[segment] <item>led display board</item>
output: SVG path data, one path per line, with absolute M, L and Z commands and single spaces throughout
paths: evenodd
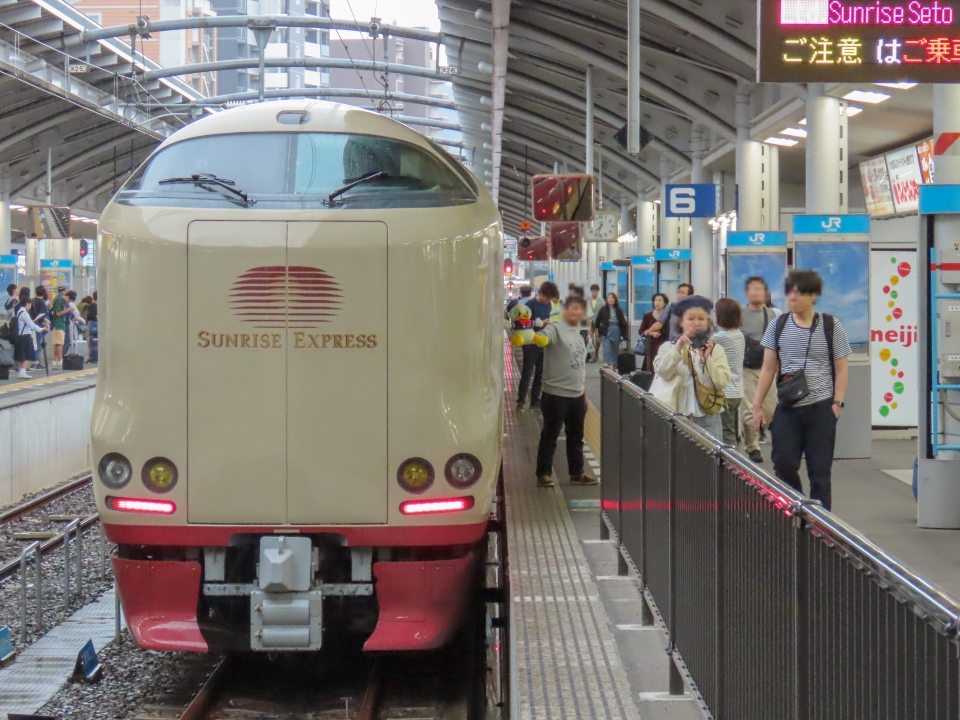
M 897 82 L 948 83 L 957 81 L 960 64 L 960 0 L 786 0 L 759 0 L 760 16 L 760 40 L 758 52 L 758 80 L 762 82 Z

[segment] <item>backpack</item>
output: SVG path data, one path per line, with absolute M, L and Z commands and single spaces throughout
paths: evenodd
M 18 332 L 17 313 L 16 305 L 13 311 L 4 324 L 0 325 L 0 340 L 11 342 L 15 340 Z
M 834 334 L 835 320 L 833 316 L 825 313 L 821 313 L 822 322 L 827 345 L 828 356 L 830 361 L 832 378 L 835 383 L 835 376 L 836 376 L 833 344 L 834 338 Z M 786 323 L 791 314 L 789 312 L 778 315 L 775 331 L 775 349 L 779 359 L 780 338 L 785 328 Z
M 758 370 L 762 368 L 764 352 L 762 342 L 748 337 L 744 336 L 745 342 L 744 367 L 748 369 L 753 369 Z M 764 310 L 764 322 L 761 337 L 766 333 L 772 310 L 765 307 Z

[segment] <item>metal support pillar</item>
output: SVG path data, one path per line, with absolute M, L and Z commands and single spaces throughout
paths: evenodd
M 809 83 L 808 87 L 806 157 L 806 213 L 813 215 L 840 214 L 846 212 L 847 204 L 847 118 L 844 105 L 841 100 L 825 95 L 822 83 Z
M 258 102 L 264 102 L 266 85 L 265 68 L 265 50 L 274 29 L 271 25 L 270 27 L 254 27 L 252 30 L 258 48 L 259 68 L 259 77 Z
M 713 292 L 713 267 L 721 260 L 713 254 L 712 232 L 707 218 L 691 218 L 691 283 L 699 293 L 713 297 L 717 297 Z M 695 124 L 691 133 L 692 163 L 691 182 L 695 184 L 708 182 L 703 166 L 703 159 L 705 148 L 703 128 Z
M 667 203 L 667 194 L 666 187 L 669 183 L 672 170 L 672 163 L 665 155 L 660 156 L 660 172 L 661 186 L 659 211 L 660 215 L 660 228 L 659 241 L 657 247 L 661 249 L 672 249 L 681 247 L 680 236 L 680 218 L 666 217 Z M 665 279 L 668 292 L 674 290 L 680 278 L 680 262 L 663 262 L 659 264 L 659 276 Z
M 738 138 L 736 158 L 737 210 L 737 230 L 762 230 L 761 207 L 762 183 L 761 175 L 762 153 L 761 143 L 750 139 L 750 125 L 752 102 L 748 86 L 742 82 L 736 97 L 736 117 Z
M 655 247 L 657 231 L 657 207 L 654 203 L 642 200 L 642 194 L 638 193 L 637 222 L 638 247 L 637 255 L 652 255 Z
M 640 0 L 627 0 L 627 24 L 628 46 L 627 77 L 627 152 L 632 155 L 640 153 L 641 103 L 641 23 Z
M 0 255 L 11 253 L 11 235 L 12 231 L 11 212 L 9 206 L 10 201 L 11 177 L 5 173 L 0 173 Z
M 593 66 L 587 65 L 585 75 L 585 96 L 586 100 L 585 111 L 585 173 L 592 176 L 594 172 L 594 103 L 593 80 Z
M 48 148 L 47 156 L 46 177 L 46 204 L 52 204 L 52 148 Z

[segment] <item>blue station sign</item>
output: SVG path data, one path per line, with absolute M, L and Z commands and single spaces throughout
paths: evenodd
M 689 262 L 691 259 L 691 250 L 688 248 L 679 248 L 677 249 L 656 249 L 654 257 L 657 262 Z
M 855 214 L 853 215 L 797 215 L 793 217 L 793 235 L 865 235 L 870 234 L 870 216 L 866 214 Z
M 960 185 L 921 185 L 919 199 L 919 214 L 955 214 L 960 213 Z
M 718 200 L 718 185 L 712 184 L 690 184 L 686 185 L 666 185 L 666 198 L 661 200 L 666 202 L 666 208 L 665 212 L 667 217 L 710 218 L 717 216 Z
M 787 245 L 787 233 L 776 231 L 736 231 L 727 233 L 727 246 L 731 248 L 785 248 Z

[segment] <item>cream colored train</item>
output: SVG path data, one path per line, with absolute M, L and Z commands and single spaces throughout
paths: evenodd
M 92 423 L 97 503 L 109 538 L 120 545 L 114 565 L 127 621 L 140 647 L 161 650 L 312 650 L 333 633 L 353 633 L 368 650 L 416 650 L 441 646 L 453 635 L 472 598 L 500 468 L 502 413 L 502 232 L 498 210 L 485 188 L 438 146 L 400 123 L 361 109 L 329 102 L 283 101 L 239 107 L 192 122 L 163 143 L 114 197 L 99 223 L 100 371 Z

